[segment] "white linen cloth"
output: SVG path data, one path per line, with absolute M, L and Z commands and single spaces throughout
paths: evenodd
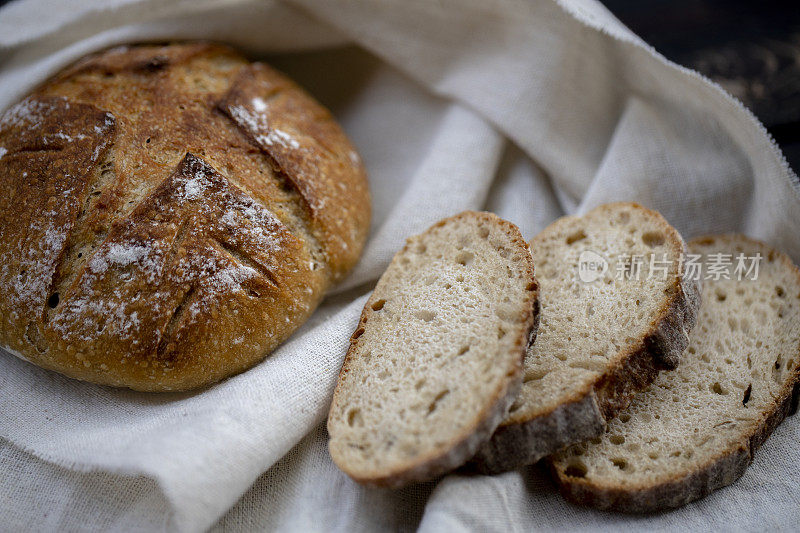
M 287 343 L 253 369 L 196 394 L 144 394 L 82 384 L 0 353 L 0 530 L 158 530 L 251 529 L 365 531 L 385 529 L 436 531 L 631 528 L 654 530 L 795 528 L 800 520 L 800 415 L 787 420 L 756 455 L 754 464 L 737 483 L 676 511 L 649 516 L 628 516 L 594 511 L 565 503 L 537 466 L 494 477 L 448 475 L 441 480 L 396 491 L 365 489 L 348 480 L 329 460 L 323 422 L 348 339 L 369 290 L 403 240 L 441 218 L 468 209 L 488 209 L 518 224 L 529 239 L 555 218 L 614 200 L 634 200 L 661 211 L 688 239 L 702 233 L 741 231 L 774 244 L 800 262 L 800 185 L 761 124 L 734 99 L 696 73 L 667 62 L 594 1 L 428 0 L 210 0 L 166 2 L 151 0 L 18 0 L 0 10 L 0 108 L 5 108 L 48 75 L 81 55 L 111 44 L 150 39 L 203 38 L 226 41 L 259 58 L 263 56 L 294 77 L 333 110 L 361 152 L 369 172 L 375 212 L 371 235 L 358 268 Z

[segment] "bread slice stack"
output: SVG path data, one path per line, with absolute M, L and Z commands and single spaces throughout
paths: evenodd
M 474 461 L 481 471 L 489 473 L 501 472 L 533 463 L 566 445 L 602 434 L 607 420 L 630 402 L 634 394 L 652 382 L 660 370 L 674 368 L 688 342 L 688 333 L 694 325 L 699 304 L 699 283 L 680 273 L 680 259 L 687 249 L 680 235 L 660 214 L 632 203 L 615 203 L 598 207 L 582 217 L 564 217 L 549 226 L 530 243 L 540 287 L 541 324 L 537 340 L 527 352 L 522 389 L 508 415 L 490 441 L 483 446 Z
M 796 405 L 800 388 L 800 273 L 789 258 L 766 245 L 739 235 L 700 238 L 690 243 L 692 251 L 703 256 L 703 264 L 710 265 L 716 257 L 730 258 L 734 265 L 728 278 L 706 280 L 698 324 L 678 369 L 661 374 L 647 391 L 637 397 L 627 410 L 611 422 L 604 436 L 569 448 L 551 458 L 552 470 L 564 496 L 571 500 L 600 508 L 631 512 L 649 512 L 675 507 L 699 498 L 739 478 L 752 460 L 753 453 Z M 734 273 L 739 255 L 745 258 L 762 257 L 757 275 L 741 276 Z
M 328 418 L 329 448 L 334 462 L 352 478 L 369 485 L 396 487 L 408 482 L 429 479 L 463 464 L 494 431 L 516 396 L 521 383 L 523 356 L 535 331 L 537 291 L 530 252 L 517 227 L 489 213 L 466 212 L 436 224 L 420 236 L 412 237 L 394 258 L 366 304 L 343 365 Z
M 397 254 L 367 303 L 340 374 L 328 422 L 331 455 L 340 468 L 361 483 L 392 487 L 435 477 L 466 462 L 484 473 L 501 472 L 546 458 L 566 498 L 599 508 L 644 513 L 685 504 L 737 479 L 752 459 L 753 452 L 797 403 L 800 386 L 800 273 L 787 257 L 764 244 L 739 236 L 706 237 L 690 245 L 699 273 L 684 263 L 693 259 L 680 235 L 657 213 L 630 202 L 603 205 L 581 217 L 562 217 L 530 242 L 530 256 L 514 226 L 486 213 L 465 213 L 442 222 L 413 239 Z M 763 258 L 755 279 L 743 278 L 738 258 L 759 256 Z M 722 257 L 729 261 L 728 278 L 702 270 Z

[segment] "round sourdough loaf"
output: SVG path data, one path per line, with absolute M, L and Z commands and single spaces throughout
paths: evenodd
M 86 381 L 149 391 L 184 390 L 206 385 L 243 370 L 260 361 L 307 319 L 331 283 L 341 279 L 358 259 L 370 222 L 369 192 L 361 160 L 329 112 L 286 77 L 262 63 L 251 63 L 230 49 L 210 42 L 119 47 L 85 58 L 52 78 L 1 117 L 0 129 L 0 346 L 34 363 Z

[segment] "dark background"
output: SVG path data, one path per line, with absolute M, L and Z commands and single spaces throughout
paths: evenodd
M 669 0 L 601 0 L 620 20 L 667 58 L 698 71 L 714 80 L 739 99 L 759 117 L 781 147 L 795 172 L 800 168 L 800 2 L 777 1 Z
M 754 112 L 765 125 L 783 150 L 793 169 L 800 169 L 800 1 L 720 0 L 601 0 L 619 19 L 669 59 L 699 71 L 719 83 Z M 1 6 L 9 0 L 0 0 Z

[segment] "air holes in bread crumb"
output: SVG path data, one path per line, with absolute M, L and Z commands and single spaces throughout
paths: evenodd
M 465 250 L 460 252 L 456 257 L 456 262 L 463 266 L 469 266 L 473 262 L 474 258 L 474 254 L 471 252 Z
M 523 382 L 526 383 L 532 381 L 539 380 L 545 377 L 548 373 L 548 371 L 543 369 L 530 369 L 525 372 Z
M 358 449 L 360 451 L 365 451 L 368 447 L 364 445 L 359 443 L 347 442 L 347 446 L 354 449 Z
M 621 435 L 610 435 L 609 440 L 612 444 L 616 445 L 620 445 L 624 443 L 625 441 L 625 437 Z
M 353 333 L 352 340 L 356 340 L 357 339 L 364 333 L 365 329 L 364 327 L 360 327 Z
M 642 235 L 642 242 L 649 247 L 653 247 L 663 245 L 665 241 L 665 238 L 663 234 L 656 232 L 647 232 Z
M 466 345 L 461 347 L 457 354 L 457 356 L 461 356 L 465 354 L 470 348 L 470 346 Z
M 726 293 L 718 288 L 717 288 L 715 292 L 717 301 L 721 302 L 725 301 L 727 297 Z
M 566 238 L 566 244 L 571 245 L 576 242 L 585 239 L 587 236 L 583 230 L 578 230 Z
M 784 289 L 780 286 L 776 286 L 775 291 L 776 289 L 776 295 L 781 298 L 783 298 L 785 294 L 785 293 Z
M 775 382 L 780 382 L 782 361 L 781 357 L 780 356 L 776 359 L 772 373 L 772 376 Z
M 619 415 L 620 422 L 627 423 L 631 418 L 630 414 L 626 413 L 623 413 Z
M 480 237 L 484 239 L 487 239 L 490 233 L 489 229 L 485 227 L 479 227 L 478 232 Z
M 721 386 L 719 382 L 715 382 L 712 386 L 712 388 L 711 388 L 713 392 L 719 395 L 724 395 L 729 394 L 727 390 Z
M 584 463 L 577 461 L 567 466 L 564 472 L 566 476 L 580 478 L 586 477 L 588 470 Z
M 438 394 L 429 405 L 427 414 L 429 415 L 433 413 L 438 407 L 439 402 L 450 393 L 450 389 L 445 389 Z
M 382 310 L 385 304 L 385 299 L 380 299 L 372 304 L 372 310 L 377 311 L 378 311 Z
M 421 310 L 416 313 L 416 317 L 424 321 L 428 322 L 432 321 L 436 317 L 436 313 L 432 311 L 428 310 Z
M 751 397 L 752 389 L 752 383 L 748 385 L 748 386 L 744 393 L 742 403 L 745 408 Z
M 347 422 L 350 427 L 359 426 L 359 427 L 363 426 L 363 418 L 361 414 L 360 409 L 351 409 L 347 415 Z
M 626 460 L 622 458 L 612 458 L 612 464 L 621 470 L 625 470 L 628 466 L 628 464 Z

